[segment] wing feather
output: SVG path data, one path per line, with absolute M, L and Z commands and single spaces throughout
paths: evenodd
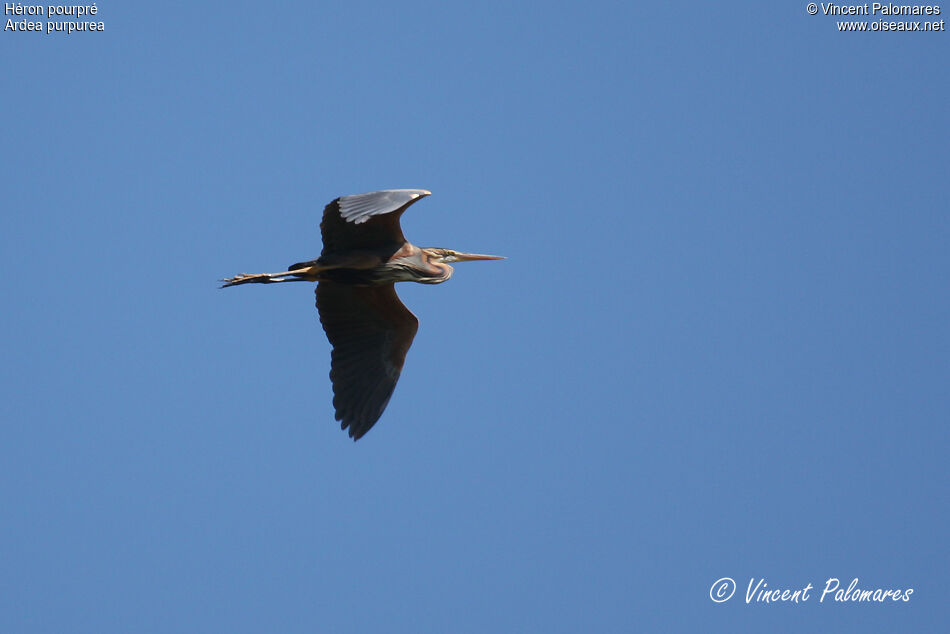
M 321 226 L 321 230 L 324 246 L 322 255 L 352 249 L 369 249 L 392 245 L 401 246 L 405 241 L 399 222 L 402 213 L 413 203 L 430 194 L 427 190 L 417 189 L 402 189 L 398 190 L 386 190 L 339 197 L 325 207 Z
M 319 282 L 316 291 L 316 304 L 323 327 L 332 346 L 330 378 L 333 386 L 335 417 L 356 441 L 363 436 L 377 421 L 385 409 L 393 393 L 407 354 L 418 328 L 418 320 L 400 301 L 392 284 L 372 287 L 343 285 L 332 282 Z

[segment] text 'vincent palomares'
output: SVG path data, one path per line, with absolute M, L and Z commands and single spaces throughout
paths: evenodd
M 870 3 L 851 5 L 832 3 L 820 3 L 821 12 L 825 15 L 839 16 L 852 15 L 879 16 L 923 16 L 928 15 L 935 16 L 941 14 L 941 9 L 939 5 L 901 5 L 886 3 Z

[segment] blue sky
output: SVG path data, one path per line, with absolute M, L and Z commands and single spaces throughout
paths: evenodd
M 5 82 L 0 98 L 2 362 L 0 477 L 0 630 L 7 632 L 313 632 L 934 631 L 947 623 L 947 466 L 950 364 L 947 33 L 838 33 L 832 17 L 807 15 L 804 3 L 362 3 L 109 3 L 98 6 L 103 33 L 0 33 Z M 396 394 L 378 425 L 356 445 L 333 422 L 327 344 L 307 284 L 217 289 L 216 279 L 240 272 L 272 271 L 318 254 L 322 205 L 338 195 L 384 188 L 428 188 L 434 193 L 402 218 L 406 235 L 417 244 L 509 256 L 504 262 L 460 264 L 452 281 L 439 286 L 400 284 L 399 294 L 422 322 Z M 829 576 L 872 589 L 914 588 L 910 602 L 885 605 L 817 603 Z M 804 604 L 745 604 L 745 586 L 761 577 L 773 588 L 817 587 Z M 710 601 L 710 585 L 734 577 L 739 589 L 726 604 Z

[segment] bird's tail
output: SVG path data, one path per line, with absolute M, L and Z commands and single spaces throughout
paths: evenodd
M 293 264 L 288 267 L 288 271 L 296 271 L 302 269 L 308 269 L 318 264 L 318 260 L 310 260 L 312 261 L 301 262 Z

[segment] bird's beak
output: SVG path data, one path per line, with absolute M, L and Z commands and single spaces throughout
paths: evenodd
M 496 260 L 507 259 L 503 256 L 485 255 L 480 254 L 458 253 L 454 254 L 456 261 L 467 261 L 490 260 Z

